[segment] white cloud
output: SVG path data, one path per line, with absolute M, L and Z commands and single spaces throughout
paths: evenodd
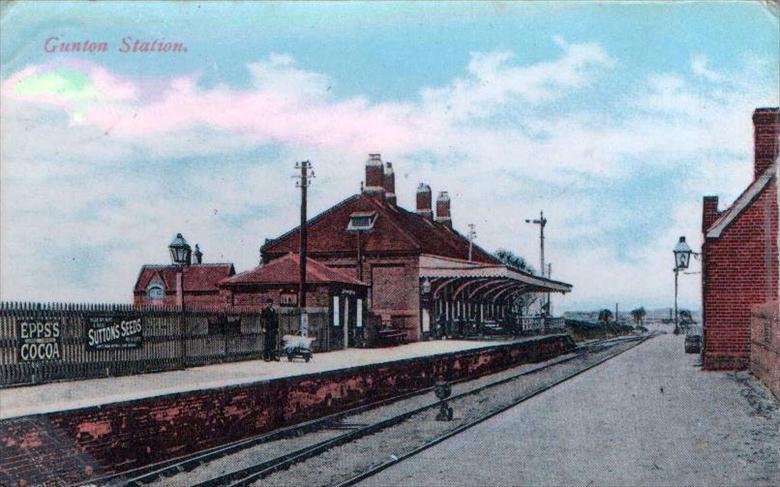
M 697 53 L 691 58 L 691 69 L 693 73 L 710 81 L 722 81 L 724 77 L 719 73 L 714 71 L 709 68 L 709 59 L 705 54 Z
M 72 106 L 11 97 L 4 90 L 2 104 L 2 224 L 0 292 L 4 299 L 54 299 L 127 300 L 140 264 L 167 261 L 166 245 L 176 231 L 201 244 L 208 260 L 234 261 L 241 270 L 254 265 L 262 239 L 280 234 L 296 223 L 298 198 L 291 176 L 295 159 L 312 159 L 319 177 L 311 188 L 311 215 L 357 191 L 366 153 L 378 151 L 395 163 L 399 202 L 411 208 L 419 180 L 452 194 L 455 226 L 463 230 L 470 221 L 478 225 L 479 243 L 487 248 L 510 247 L 538 266 L 538 229 L 521 221 L 543 209 L 549 218 L 548 261 L 553 262 L 555 276 L 575 283 L 575 292 L 565 300 L 566 306 L 611 306 L 615 300 L 649 306 L 670 302 L 670 250 L 678 235 L 698 236 L 701 194 L 714 192 L 734 196 L 750 177 L 751 111 L 757 105 L 777 105 L 776 81 L 755 82 L 770 66 L 748 65 L 745 70 L 700 84 L 688 73 L 660 73 L 636 81 L 633 88 L 595 109 L 588 102 L 571 106 L 561 101 L 591 96 L 621 74 L 618 63 L 599 44 L 556 41 L 561 55 L 542 62 L 519 65 L 510 51 L 473 53 L 462 75 L 441 86 L 425 88 L 417 101 L 376 103 L 362 97 L 341 99 L 332 95 L 334 82 L 327 74 L 310 71 L 285 54 L 273 54 L 247 67 L 255 80 L 253 89 L 240 90 L 227 86 L 201 88 L 193 75 L 171 80 L 154 100 L 137 97 L 139 81 L 114 81 L 120 96 L 103 98 L 98 111 L 86 111 L 82 123 L 72 124 Z M 637 199 L 646 204 L 668 200 L 670 211 L 660 216 L 631 205 Z M 683 293 L 685 303 L 696 303 L 696 276 L 688 276 Z M 659 172 L 681 180 L 661 184 L 651 179 Z M 641 231 L 653 226 L 652 238 Z

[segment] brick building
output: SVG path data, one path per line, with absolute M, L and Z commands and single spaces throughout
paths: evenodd
M 365 165 L 365 184 L 362 192 L 347 198 L 308 221 L 308 255 L 331 268 L 341 270 L 371 286 L 367 298 L 370 310 L 380 316 L 385 325 L 406 333 L 408 340 L 415 341 L 427 337 L 433 322 L 441 317 L 449 321 L 466 318 L 476 320 L 504 320 L 515 296 L 532 292 L 569 292 L 571 285 L 537 276 L 505 265 L 494 256 L 474 244 L 470 250 L 470 241 L 453 228 L 450 197 L 446 191 L 440 192 L 435 202 L 435 216 L 431 187 L 422 182 L 417 189 L 415 211 L 408 211 L 397 204 L 394 171 L 391 163 L 384 164 L 378 154 L 371 154 Z M 300 228 L 295 228 L 275 239 L 269 240 L 261 247 L 262 262 L 269 263 L 299 250 Z
M 306 274 L 306 309 L 311 313 L 322 312 L 331 318 L 326 330 L 318 330 L 318 339 L 330 349 L 344 348 L 345 340 L 348 346 L 353 346 L 363 338 L 363 329 L 367 321 L 367 310 L 366 299 L 368 286 L 345 272 L 330 267 L 307 257 Z M 299 254 L 290 253 L 249 271 L 236 274 L 219 281 L 221 300 L 228 310 L 260 310 L 269 299 L 283 314 L 286 307 L 292 311 L 297 308 L 300 277 L 300 259 Z
M 778 149 L 780 145 L 780 108 L 759 108 L 753 113 L 754 133 L 754 177 L 751 183 L 729 208 L 719 212 L 717 196 L 704 196 L 703 203 L 702 289 L 704 334 L 703 363 L 704 369 L 746 369 L 750 362 L 750 308 L 778 299 L 779 268 L 778 255 Z
M 143 265 L 134 286 L 133 295 L 134 306 L 151 305 L 176 306 L 213 307 L 220 304 L 219 289 L 217 285 L 221 280 L 235 274 L 233 263 L 202 263 L 203 255 L 197 244 L 194 253 L 195 261 L 192 263 L 189 245 L 179 233 L 169 247 L 172 251 L 173 264 L 167 265 Z M 173 258 L 173 250 L 174 246 L 180 246 L 183 252 L 180 260 L 176 262 L 177 258 Z

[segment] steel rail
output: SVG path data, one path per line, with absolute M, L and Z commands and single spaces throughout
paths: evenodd
M 409 452 L 399 455 L 388 461 L 373 467 L 347 480 L 334 485 L 337 487 L 349 487 L 377 474 L 386 469 L 426 450 L 458 434 L 518 405 L 581 374 L 638 346 L 656 335 L 650 335 L 641 338 L 636 344 L 624 350 L 611 354 L 584 368 L 568 375 L 548 385 L 540 387 L 532 392 L 521 397 L 507 405 L 501 407 L 471 422 L 462 425 L 432 440 Z
M 195 485 L 195 487 L 210 487 L 228 485 L 232 487 L 246 486 L 275 472 L 286 469 L 293 465 L 318 455 L 330 449 L 379 431 L 404 421 L 414 416 L 439 406 L 439 400 L 364 427 L 355 429 L 342 435 L 307 446 L 254 465 L 218 476 Z M 586 351 L 592 347 L 604 344 L 637 341 L 635 345 L 625 350 L 608 356 L 585 368 L 525 397 L 509 406 L 512 407 L 526 400 L 614 357 L 638 345 L 650 337 L 613 338 L 589 343 L 576 350 L 576 355 L 530 370 L 501 379 L 451 396 L 448 401 L 456 400 L 510 382 L 519 378 L 540 372 L 556 365 L 562 364 L 581 357 Z M 364 477 L 359 476 L 354 478 L 355 483 Z M 473 423 L 469 427 L 488 418 L 486 417 Z M 382 467 L 379 471 L 397 462 L 393 462 Z M 464 382 L 463 379 L 452 383 Z M 462 426 L 453 431 L 460 431 Z M 423 393 L 433 389 L 428 388 Z
M 139 486 L 153 481 L 168 474 L 191 470 L 201 465 L 238 451 L 261 444 L 286 438 L 298 436 L 303 433 L 324 429 L 332 429 L 329 425 L 347 416 L 361 413 L 365 411 L 431 392 L 434 387 L 426 387 L 374 402 L 301 423 L 284 427 L 279 429 L 226 444 L 173 458 L 127 471 L 96 478 L 78 485 L 87 486 L 96 484 L 105 485 L 132 485 Z M 597 343 L 606 343 L 618 337 L 595 341 L 578 346 L 572 351 L 576 353 Z M 489 374 L 467 377 L 450 382 L 456 384 L 474 380 Z M 564 363 L 577 357 L 576 355 L 539 367 L 540 370 L 559 363 Z

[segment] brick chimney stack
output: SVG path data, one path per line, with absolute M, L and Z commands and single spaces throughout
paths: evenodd
M 432 199 L 432 192 L 430 186 L 424 183 L 420 183 L 417 189 L 416 198 L 416 213 L 433 222 Z
M 753 115 L 754 133 L 754 162 L 755 168 L 754 179 L 759 177 L 777 158 L 780 147 L 780 108 L 775 107 L 771 108 L 759 108 L 755 110 Z
M 383 177 L 383 184 L 385 191 L 385 197 L 387 202 L 392 205 L 395 206 L 397 203 L 395 191 L 395 179 L 393 167 L 391 162 L 386 162 Z
M 452 224 L 450 208 L 450 199 L 447 191 L 441 191 L 437 197 L 436 206 L 436 222 L 442 223 L 451 228 Z
M 702 231 L 705 232 L 710 228 L 720 215 L 718 211 L 718 196 L 703 196 L 703 203 L 702 226 Z
M 369 154 L 369 158 L 365 164 L 365 186 L 363 192 L 369 194 L 384 198 L 385 191 L 384 184 L 384 169 L 380 154 Z

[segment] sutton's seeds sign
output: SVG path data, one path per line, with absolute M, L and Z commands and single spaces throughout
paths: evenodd
M 100 316 L 102 317 L 90 317 L 87 322 L 86 339 L 87 348 L 92 350 L 126 348 L 137 348 L 141 346 L 143 341 L 143 323 L 141 318 L 128 319 Z
M 21 362 L 50 361 L 56 361 L 61 360 L 62 356 L 61 334 L 62 330 L 62 324 L 61 320 L 27 320 L 25 321 L 17 321 L 18 348 L 18 357 Z

